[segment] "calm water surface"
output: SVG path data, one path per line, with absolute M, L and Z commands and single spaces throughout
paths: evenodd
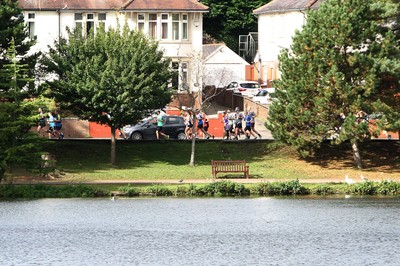
M 0 265 L 335 265 L 400 265 L 400 198 L 242 198 L 238 199 L 228 198 L 205 198 L 185 199 L 167 198 L 106 199 L 48 199 L 25 201 L 0 201 Z

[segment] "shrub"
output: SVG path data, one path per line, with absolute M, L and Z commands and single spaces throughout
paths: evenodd
M 281 182 L 263 183 L 259 183 L 254 187 L 253 191 L 259 195 L 302 195 L 309 194 L 309 190 L 305 187 L 300 184 L 299 180 L 292 180 L 294 181 Z
M 127 185 L 119 188 L 118 190 L 125 194 L 127 196 L 132 197 L 139 196 L 140 194 L 140 193 L 139 189 L 136 188 L 131 186 L 130 184 Z
M 172 196 L 173 194 L 173 192 L 168 188 L 164 186 L 161 186 L 157 185 L 155 186 L 154 186 L 147 188 L 145 192 L 146 194 L 150 194 L 156 196 Z
M 318 195 L 321 195 L 334 194 L 334 190 L 330 187 L 326 185 L 319 185 L 314 189 L 314 193 Z
M 374 182 L 370 181 L 365 181 L 367 182 L 358 183 L 354 184 L 354 185 L 352 188 L 352 192 L 357 194 L 364 195 L 373 195 L 377 193 L 377 187 Z
M 90 186 L 78 185 L 71 185 L 59 186 L 39 184 L 37 185 L 9 185 L 0 187 L 0 197 L 13 198 L 59 198 L 82 197 L 102 197 L 108 194 L 104 191 Z
M 202 188 L 203 193 L 202 194 L 210 196 L 226 196 L 245 195 L 249 195 L 250 193 L 249 189 L 245 188 L 245 185 L 230 181 L 218 181 L 220 182 L 215 182 L 207 184 L 203 187 Z
M 396 195 L 400 194 L 400 183 L 398 182 L 393 182 L 389 180 L 384 180 L 379 184 L 377 189 L 377 193 L 385 195 Z

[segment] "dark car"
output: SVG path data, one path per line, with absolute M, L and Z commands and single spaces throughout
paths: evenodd
M 124 127 L 123 130 L 126 134 L 127 138 L 135 140 L 146 139 L 156 139 L 157 120 L 156 117 L 152 117 L 143 120 L 135 125 L 129 125 Z M 164 120 L 163 130 L 161 130 L 171 138 L 180 139 L 186 139 L 185 132 L 185 126 L 183 117 L 179 116 L 163 116 Z

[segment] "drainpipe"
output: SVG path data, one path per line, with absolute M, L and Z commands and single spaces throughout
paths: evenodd
M 60 40 L 61 37 L 61 18 L 60 11 L 59 9 L 57 10 L 58 16 L 58 36 Z

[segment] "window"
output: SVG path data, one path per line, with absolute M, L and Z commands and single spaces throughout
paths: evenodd
M 172 80 L 171 84 L 173 88 L 174 89 L 178 89 L 179 85 L 179 63 L 177 62 L 172 62 L 172 69 L 174 74 Z
M 83 17 L 82 13 L 75 13 L 75 28 L 80 31 L 82 31 L 83 27 Z
M 34 39 L 36 37 L 35 32 L 35 13 L 28 13 L 28 31 L 29 37 L 30 39 Z
M 177 62 L 172 62 L 172 69 L 174 73 L 171 84 L 174 89 L 176 89 L 186 91 L 188 88 L 188 62 L 183 62 L 180 64 Z
M 181 66 L 182 78 L 182 84 L 187 86 L 188 80 L 188 63 L 186 62 L 182 62 Z
M 138 31 L 142 31 L 144 30 L 145 22 L 145 18 L 144 14 L 138 14 L 137 17 L 137 29 Z
M 157 38 L 157 14 L 149 14 L 149 36 L 155 38 Z
M 179 14 L 172 14 L 172 28 L 173 40 L 179 40 L 180 38 L 179 32 L 180 16 Z
M 188 38 L 188 16 L 189 15 L 186 14 L 182 15 L 182 38 L 183 40 L 187 40 Z
M 106 13 L 99 13 L 98 16 L 99 26 L 101 27 L 105 27 L 106 15 Z
M 161 14 L 161 38 L 164 39 L 168 39 L 168 14 Z
M 93 28 L 93 32 L 94 30 L 94 14 L 87 14 L 86 19 L 86 32 L 88 35 Z

